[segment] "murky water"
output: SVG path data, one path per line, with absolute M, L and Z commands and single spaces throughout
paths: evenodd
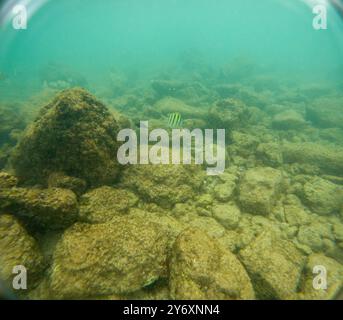
M 105 0 L 96 2 L 87 0 L 29 1 L 1 1 L 0 10 L 0 270 L 5 295 L 27 299 L 338 299 L 343 283 L 343 26 L 342 1 L 222 0 Z M 171 155 L 175 149 L 172 129 L 198 134 L 190 153 L 198 162 L 175 164 Z M 213 143 L 216 148 L 215 163 L 208 163 L 207 150 Z M 208 167 L 216 165 L 222 169 L 214 175 L 209 175 Z M 119 155 L 128 140 L 134 148 Z M 213 133 L 212 141 L 205 140 L 205 129 Z M 224 129 L 224 141 L 220 139 L 219 129 Z M 200 153 L 193 152 L 200 145 Z

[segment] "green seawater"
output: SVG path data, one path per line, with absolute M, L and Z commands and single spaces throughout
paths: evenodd
M 15 297 L 27 299 L 287 299 L 342 299 L 343 277 L 343 2 L 339 0 L 316 1 L 284 0 L 44 0 L 22 1 L 27 10 L 27 29 L 15 29 L 13 7 L 20 2 L 3 0 L 0 4 L 0 296 L 12 291 L 2 289 L 2 279 L 5 287 L 12 282 L 12 266 L 29 264 L 29 290 L 22 292 L 14 291 Z M 44 166 L 41 177 L 27 181 L 20 173 L 30 169 L 30 165 L 19 169 L 20 159 L 13 160 L 16 147 L 28 163 L 54 163 L 55 158 L 69 159 L 54 148 L 61 141 L 50 132 L 64 132 L 63 124 L 42 128 L 42 116 L 41 109 L 47 105 L 53 110 L 54 97 L 63 104 L 70 98 L 78 95 L 79 91 L 72 91 L 65 101 L 60 92 L 78 87 L 87 91 L 106 106 L 120 128 L 130 127 L 138 132 L 140 121 L 149 121 L 150 129 L 161 128 L 170 131 L 167 120 L 170 114 L 180 114 L 180 123 L 187 129 L 226 129 L 226 166 L 223 175 L 207 177 L 205 167 L 168 166 L 124 168 L 112 183 L 92 184 L 75 169 L 76 163 L 58 167 L 52 176 Z M 69 210 L 78 217 L 73 221 L 84 225 L 79 229 L 68 222 L 67 226 L 42 226 L 38 216 L 47 211 L 50 221 L 56 221 Z M 48 145 L 47 150 L 31 149 L 28 127 L 37 126 L 49 135 L 49 141 L 42 141 L 36 145 Z M 109 145 L 108 141 L 97 141 L 99 115 L 95 111 L 92 126 L 76 126 L 82 131 L 85 127 L 95 129 L 85 145 Z M 328 288 L 313 288 L 314 279 L 322 270 L 328 277 Z M 232 285 L 231 272 L 237 272 L 242 283 Z M 71 194 L 50 192 L 53 186 L 65 189 Z M 215 258 L 216 273 L 209 262 L 211 249 Z M 29 153 L 22 152 L 21 141 L 27 141 Z M 76 135 L 62 143 L 75 143 L 80 137 Z M 93 98 L 83 98 L 85 103 L 94 106 Z M 204 264 L 198 268 L 190 262 L 199 260 Z M 186 276 L 184 282 L 178 278 L 181 269 Z M 84 168 L 86 161 L 79 157 L 80 167 Z M 165 248 L 161 229 L 168 242 Z M 113 251 L 108 245 L 106 236 L 113 245 Z M 74 120 L 68 117 L 66 128 Z M 19 248 L 17 243 L 27 243 Z

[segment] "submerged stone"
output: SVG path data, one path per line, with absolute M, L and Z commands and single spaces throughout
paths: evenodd
M 43 275 L 45 264 L 43 257 L 34 238 L 31 237 L 20 223 L 14 216 L 6 214 L 0 214 L 0 279 L 6 283 L 10 287 L 12 287 L 12 281 L 14 277 L 13 270 L 14 266 L 24 266 L 27 272 L 27 289 L 29 290 L 33 289 Z
M 80 218 L 84 221 L 92 223 L 103 223 L 109 221 L 116 216 L 121 215 L 127 214 L 130 208 L 135 206 L 138 202 L 138 198 L 135 194 L 128 190 L 105 186 L 93 190 L 83 195 L 80 200 Z
M 0 171 L 0 188 L 11 188 L 16 186 L 18 182 L 16 177 L 8 173 Z
M 78 216 L 78 205 L 76 195 L 70 190 L 54 188 L 46 189 L 13 188 L 11 189 L 0 189 L 0 210 L 7 211 L 13 214 L 21 219 L 30 226 L 44 230 L 62 229 L 69 226 L 77 220 Z
M 56 248 L 51 276 L 51 288 L 55 297 L 60 298 L 81 298 L 134 292 L 153 283 L 162 277 L 166 277 L 167 243 L 168 236 L 158 225 L 147 219 L 136 217 L 118 217 L 107 224 L 76 224 L 65 232 Z
M 227 300 L 250 299 L 254 299 L 255 295 L 249 277 L 244 268 L 237 258 L 231 252 L 227 250 L 218 242 L 210 237 L 204 232 L 197 229 L 189 228 L 182 232 L 176 240 L 173 249 L 169 264 L 170 274 L 170 291 L 172 298 L 180 300 L 194 299 L 207 300 L 223 299 Z
M 287 299 L 291 298 L 296 294 L 305 262 L 305 258 L 290 241 L 280 239 L 279 237 L 269 231 L 265 231 L 260 235 L 245 248 L 238 253 L 252 280 L 256 294 L 261 299 Z
M 340 209 L 343 204 L 343 187 L 326 180 L 318 177 L 312 178 L 304 184 L 303 189 L 299 192 L 302 199 L 305 204 L 314 212 L 320 215 L 328 215 L 338 213 Z
M 279 170 L 267 167 L 257 167 L 246 171 L 240 184 L 239 193 L 239 198 L 241 206 L 247 212 L 255 214 L 268 215 L 274 206 L 283 186 L 283 174 Z
M 16 173 L 20 180 L 32 184 L 45 184 L 48 177 L 52 172 L 63 172 L 67 175 L 83 179 L 91 186 L 114 183 L 119 171 L 116 159 L 117 144 L 116 137 L 118 129 L 115 119 L 103 104 L 85 90 L 77 88 L 63 91 L 49 104 L 43 108 L 34 123 L 29 127 L 24 136 L 17 146 L 12 157 L 11 162 Z

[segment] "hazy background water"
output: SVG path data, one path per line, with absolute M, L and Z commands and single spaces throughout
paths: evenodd
M 328 30 L 315 31 L 312 26 L 313 13 L 310 7 L 300 0 L 238 0 L 103 0 L 99 1 L 83 0 L 49 0 L 32 15 L 28 23 L 28 30 L 13 30 L 11 23 L 3 24 L 0 33 L 0 71 L 7 75 L 8 82 L 0 84 L 0 94 L 10 93 L 21 94 L 39 88 L 38 79 L 41 68 L 49 62 L 63 63 L 81 72 L 89 82 L 100 84 L 106 82 L 106 73 L 114 66 L 144 73 L 171 64 L 177 64 L 184 51 L 196 52 L 207 63 L 213 66 L 224 64 L 237 57 L 244 57 L 263 67 L 270 72 L 282 72 L 291 79 L 305 78 L 309 81 L 343 81 L 343 24 L 337 13 L 330 6 L 328 14 Z

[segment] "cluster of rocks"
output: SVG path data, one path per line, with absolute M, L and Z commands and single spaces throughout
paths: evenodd
M 292 113 L 275 115 L 265 126 L 255 120 L 260 118 L 260 112 L 235 99 L 227 98 L 219 100 L 206 112 L 195 110 L 175 97 L 165 97 L 157 105 L 163 112 L 187 110 L 199 118 L 230 129 L 231 143 L 228 147 L 230 162 L 224 173 L 218 176 L 207 176 L 199 165 L 142 165 L 123 168 L 116 163 L 118 121 L 103 104 L 83 89 L 75 89 L 62 92 L 42 110 L 35 122 L 29 127 L 14 152 L 11 161 L 13 174 L 0 172 L 0 279 L 11 282 L 13 265 L 25 265 L 29 271 L 29 289 L 24 298 L 39 299 L 250 299 L 336 299 L 343 287 L 343 198 L 341 149 L 306 141 L 284 141 L 286 136 L 297 130 L 307 130 L 308 123 L 298 114 Z M 326 266 L 328 279 L 328 290 L 315 290 L 312 285 L 313 267 L 319 265 Z M 164 83 L 160 84 L 154 90 L 159 90 Z

